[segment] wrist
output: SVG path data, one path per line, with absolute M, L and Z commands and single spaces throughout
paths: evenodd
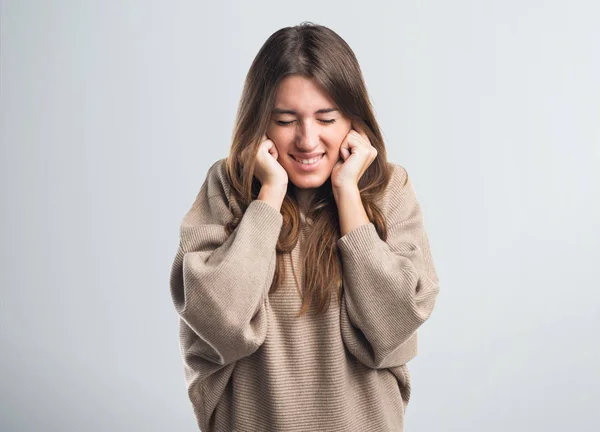
M 258 194 L 257 199 L 267 202 L 275 208 L 280 210 L 287 191 L 287 185 L 277 185 L 263 184 Z
M 357 185 L 351 185 L 347 186 L 337 187 L 331 188 L 336 202 L 340 202 L 340 200 L 361 200 L 360 195 L 360 191 Z

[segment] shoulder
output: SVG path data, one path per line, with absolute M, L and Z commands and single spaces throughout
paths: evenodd
M 207 170 L 205 178 L 190 208 L 183 219 L 182 226 L 195 226 L 203 224 L 220 223 L 227 221 L 231 218 L 231 214 L 229 202 L 230 187 L 227 181 L 226 172 L 226 158 L 222 158 L 212 163 Z
M 386 204 L 391 200 L 403 198 L 404 195 L 413 191 L 413 186 L 407 170 L 404 166 L 394 162 L 387 162 L 389 173 L 389 180 L 384 193 L 384 200 Z
M 421 208 L 419 204 L 413 184 L 406 167 L 400 164 L 392 162 L 388 162 L 388 166 L 390 173 L 390 177 L 383 196 L 383 209 L 386 219 L 391 223 L 403 221 L 421 212 Z
M 396 189 L 405 187 L 409 179 L 407 170 L 404 166 L 397 163 L 388 161 L 388 168 L 390 172 L 390 180 L 388 184 L 388 189 Z
M 230 186 L 227 180 L 226 171 L 226 166 L 227 158 L 221 158 L 212 163 L 210 167 L 208 168 L 205 180 L 202 187 L 206 189 L 206 198 L 211 198 L 215 196 L 228 197 L 230 192 Z

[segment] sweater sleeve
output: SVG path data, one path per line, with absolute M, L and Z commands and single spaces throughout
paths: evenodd
M 433 261 L 427 234 L 424 228 L 422 210 L 406 168 L 392 163 L 392 177 L 386 190 L 388 207 L 384 212 L 388 230 L 386 242 L 381 239 L 373 223 L 363 224 L 339 238 L 337 243 L 342 257 L 344 287 L 341 304 L 341 328 L 342 338 L 349 351 L 362 363 L 373 368 L 388 368 L 402 365 L 417 354 L 417 330 L 429 317 L 432 312 L 439 289 L 439 282 Z
M 172 266 L 170 280 L 170 291 L 175 308 L 181 320 L 181 348 L 186 360 L 186 366 L 191 367 L 195 363 L 206 372 L 211 369 L 207 362 L 222 367 L 251 354 L 264 342 L 267 329 L 267 307 L 268 291 L 274 275 L 276 260 L 276 246 L 282 224 L 282 214 L 265 201 L 255 200 L 249 204 L 240 223 L 228 237 L 225 231 L 225 225 L 233 216 L 229 206 L 228 194 L 230 190 L 226 180 L 221 159 L 210 167 L 206 178 L 192 206 L 181 223 L 179 246 Z

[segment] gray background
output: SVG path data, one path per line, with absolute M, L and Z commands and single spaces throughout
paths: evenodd
M 244 76 L 260 46 L 276 29 L 308 20 L 331 27 L 349 43 L 359 59 L 387 144 L 389 159 L 408 168 L 422 205 L 442 288 L 434 313 L 420 331 L 419 356 L 409 363 L 414 389 L 407 413 L 406 431 L 596 431 L 600 429 L 599 259 L 600 133 L 600 8 L 595 1 L 519 1 L 289 2 L 79 1 L 16 1 L 1 2 L 1 281 L 0 431 L 194 431 L 195 421 L 185 391 L 177 338 L 177 318 L 169 295 L 168 276 L 178 242 L 179 223 L 192 202 L 211 163 L 226 156 Z

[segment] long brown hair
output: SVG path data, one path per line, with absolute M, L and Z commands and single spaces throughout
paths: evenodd
M 342 113 L 365 131 L 377 152 L 377 157 L 365 172 L 358 183 L 362 202 L 370 221 L 374 224 L 381 238 L 386 239 L 387 233 L 383 214 L 375 203 L 382 195 L 390 177 L 383 138 L 373 112 L 359 64 L 349 45 L 331 29 L 308 21 L 295 26 L 282 28 L 271 35 L 263 45 L 253 61 L 246 77 L 235 124 L 229 156 L 226 160 L 226 175 L 231 187 L 231 199 L 235 199 L 243 212 L 258 195 L 261 185 L 254 175 L 255 157 L 270 120 L 278 85 L 284 77 L 294 74 L 310 77 L 328 93 Z M 310 230 L 305 239 L 302 258 L 303 274 L 302 306 L 297 316 L 303 315 L 313 303 L 318 313 L 323 313 L 329 308 L 332 293 L 336 292 L 338 303 L 342 293 L 342 262 L 337 247 L 340 231 L 337 208 L 329 178 L 314 194 L 305 215 L 306 223 L 310 222 Z M 287 193 L 281 208 L 283 223 L 276 248 L 277 262 L 274 277 L 269 293 L 275 292 L 285 272 L 285 257 L 289 255 L 299 239 L 301 221 L 299 204 L 293 193 L 294 185 L 289 181 Z M 244 214 L 234 214 L 234 218 L 226 227 L 228 236 L 236 228 Z M 297 275 L 292 264 L 295 280 L 299 290 Z M 241 156 L 243 150 L 248 147 L 246 157 Z

